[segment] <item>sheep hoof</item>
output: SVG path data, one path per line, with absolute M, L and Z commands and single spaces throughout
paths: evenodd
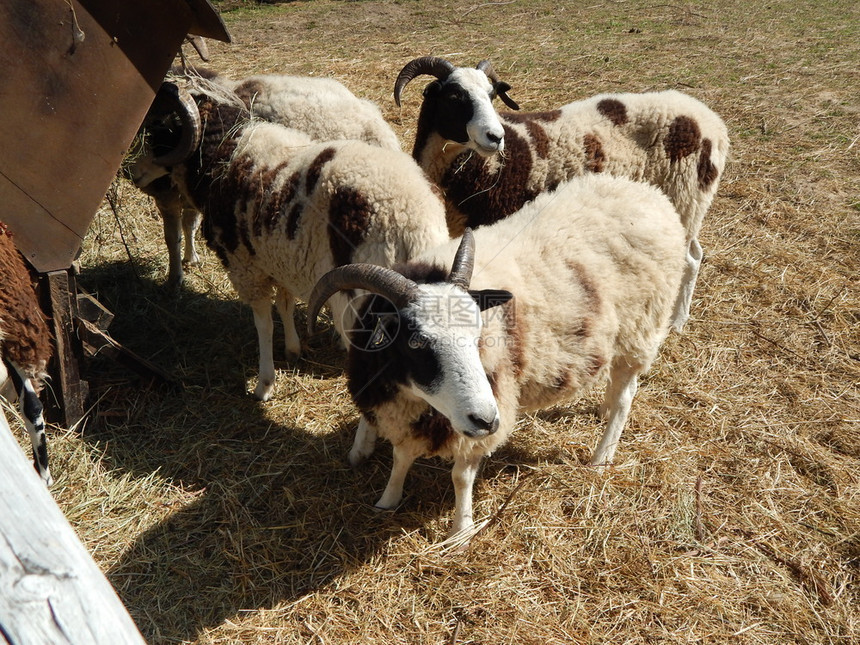
M 170 276 L 165 282 L 163 286 L 163 290 L 167 293 L 173 295 L 177 294 L 181 291 L 181 287 L 183 282 L 183 276 L 182 275 L 178 276 Z
M 402 497 L 398 499 L 394 500 L 387 500 L 384 494 L 374 505 L 374 510 L 379 511 L 392 511 L 396 509 L 402 500 Z
M 589 463 L 589 465 L 598 469 L 602 472 L 612 465 L 612 461 L 607 459 L 603 458 L 592 457 Z
M 286 353 L 285 358 L 288 363 L 297 363 L 301 356 L 300 350 L 298 351 L 287 350 Z
M 254 397 L 263 402 L 269 401 L 272 397 L 274 389 L 274 383 L 260 380 L 257 385 L 254 391 Z
M 350 450 L 348 456 L 348 462 L 352 468 L 358 468 L 364 465 L 368 459 L 371 453 L 370 452 L 366 453 L 362 451 L 358 450 Z

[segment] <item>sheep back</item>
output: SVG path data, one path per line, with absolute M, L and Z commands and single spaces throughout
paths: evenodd
M 464 153 L 451 163 L 434 165 L 428 157 L 422 163 L 445 192 L 448 206 L 449 226 L 453 234 L 460 234 L 465 226 L 478 227 L 506 217 L 545 190 L 552 190 L 565 180 L 586 173 L 603 173 L 646 181 L 661 188 L 669 197 L 679 213 L 689 240 L 696 236 L 715 193 L 726 162 L 729 145 L 726 126 L 718 116 L 697 99 L 673 90 L 648 93 L 602 94 L 543 113 L 504 113 L 500 115 L 505 131 L 505 154 L 484 159 Z
M 43 378 L 47 364 L 52 354 L 49 329 L 41 310 L 31 280 L 29 270 L 14 244 L 11 234 L 3 223 L 0 223 L 0 274 L 3 278 L 0 282 L 0 347 L 4 356 L 19 366 L 36 385 Z
M 476 255 L 471 289 L 506 289 L 515 294 L 512 302 L 485 311 L 480 351 L 483 364 L 499 406 L 501 422 L 498 432 L 478 440 L 462 438 L 424 404 L 404 395 L 376 406 L 371 412 L 381 434 L 395 444 L 405 441 L 420 441 L 426 453 L 450 457 L 462 450 L 488 454 L 507 439 L 521 410 L 535 410 L 577 396 L 607 377 L 613 362 L 622 361 L 647 371 L 668 331 L 668 322 L 684 265 L 685 236 L 673 206 L 657 188 L 610 176 L 585 176 L 563 184 L 554 192 L 544 194 L 509 218 L 475 231 Z M 439 268 L 449 266 L 459 243 L 458 239 L 419 256 L 415 262 Z
M 199 187 L 194 196 L 196 204 L 204 212 L 203 229 L 207 242 L 225 265 L 240 297 L 247 302 L 267 295 L 275 283 L 288 287 L 294 296 L 306 300 L 318 278 L 333 267 L 354 262 L 370 262 L 390 266 L 448 238 L 443 203 L 421 170 L 406 153 L 389 150 L 360 141 L 313 142 L 306 134 L 274 124 L 252 121 L 238 136 L 222 169 L 209 175 L 209 182 L 188 182 Z
M 254 117 L 303 131 L 317 141 L 327 141 L 341 139 L 361 140 L 387 149 L 401 151 L 400 143 L 395 133 L 385 121 L 378 106 L 370 101 L 358 98 L 343 85 L 333 79 L 279 75 L 258 75 L 249 77 L 235 84 L 233 90 L 248 105 Z

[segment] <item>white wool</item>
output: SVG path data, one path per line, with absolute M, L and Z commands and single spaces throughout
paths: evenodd
M 428 408 L 407 390 L 373 410 L 374 426 L 362 419 L 351 456 L 353 462 L 368 455 L 376 432 L 394 444 L 395 468 L 378 506 L 389 507 L 399 503 L 406 471 L 414 457 L 436 454 L 453 460 L 456 500 L 452 533 L 467 529 L 472 525 L 471 488 L 478 462 L 508 440 L 521 411 L 537 409 L 580 396 L 599 383 L 609 381 L 605 405 L 610 416 L 603 440 L 593 456 L 593 463 L 611 462 L 636 386 L 636 378 L 649 369 L 665 337 L 684 265 L 685 235 L 675 210 L 664 194 L 650 185 L 605 175 L 587 175 L 562 184 L 556 191 L 545 193 L 508 218 L 474 231 L 476 255 L 470 289 L 505 289 L 515 294 L 509 305 L 484 311 L 481 338 L 481 369 L 491 378 L 500 416 L 499 430 L 477 440 L 458 434 L 435 451 L 429 439 L 416 436 L 411 426 Z M 415 260 L 450 267 L 460 241 L 454 240 L 419 255 Z

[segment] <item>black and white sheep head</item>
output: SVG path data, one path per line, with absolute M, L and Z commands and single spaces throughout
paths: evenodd
M 160 87 L 145 117 L 139 133 L 137 149 L 132 150 L 125 164 L 125 169 L 135 185 L 140 188 L 145 188 L 157 179 L 170 173 L 171 167 L 187 160 L 200 143 L 202 127 L 198 106 L 189 92 L 175 83 L 166 81 Z
M 447 140 L 460 144 L 485 157 L 504 150 L 504 129 L 492 102 L 497 95 L 511 109 L 518 110 L 519 106 L 506 94 L 511 85 L 499 80 L 489 61 L 481 61 L 475 69 L 455 66 L 446 60 L 436 57 L 421 57 L 407 63 L 397 77 L 394 92 L 395 101 L 399 107 L 401 92 L 409 82 L 417 76 L 425 74 L 434 76 L 438 79 L 425 86 L 421 117 L 428 119 L 431 129 Z
M 474 257 L 474 238 L 467 228 L 447 278 L 432 283 L 418 283 L 391 269 L 373 265 L 355 264 L 337 268 L 324 275 L 316 285 L 308 304 L 308 326 L 313 333 L 318 312 L 329 297 L 342 290 L 361 289 L 373 294 L 365 299 L 350 335 L 348 370 L 351 391 L 357 405 L 364 411 L 392 400 L 403 390 L 424 401 L 448 419 L 453 430 L 467 437 L 478 438 L 494 433 L 499 427 L 499 411 L 490 382 L 482 364 L 479 347 L 483 323 L 480 311 L 505 303 L 514 296 L 506 290 L 469 290 Z

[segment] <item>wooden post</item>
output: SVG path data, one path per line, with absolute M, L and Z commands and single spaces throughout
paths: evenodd
M 84 645 L 145 645 L 145 641 L 110 584 L 83 546 L 11 433 L 4 415 L 0 413 L 0 556 L 0 644 L 19 645 L 65 644 Z
M 75 324 L 77 304 L 74 286 L 74 277 L 66 270 L 52 271 L 47 274 L 49 305 L 49 311 L 56 347 L 55 358 L 56 370 L 50 370 L 57 375 L 65 427 L 70 428 L 80 421 L 85 411 L 84 405 L 88 395 L 88 384 L 81 380 L 79 363 L 80 357 L 80 343 L 75 334 Z

